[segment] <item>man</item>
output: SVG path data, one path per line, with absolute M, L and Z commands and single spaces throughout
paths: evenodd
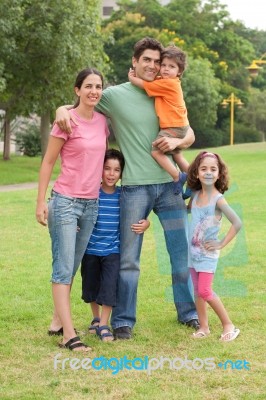
M 117 306 L 113 309 L 111 322 L 115 339 L 130 339 L 136 319 L 137 287 L 140 269 L 139 264 L 143 235 L 137 235 L 131 229 L 131 225 L 142 219 L 146 219 L 152 209 L 158 217 L 164 230 L 166 244 L 170 259 L 172 270 L 172 280 L 175 306 L 177 310 L 179 322 L 198 329 L 198 319 L 193 299 L 188 266 L 187 222 L 186 207 L 181 194 L 175 195 L 171 176 L 158 165 L 151 155 L 152 143 L 164 152 L 171 151 L 177 147 L 183 149 L 189 147 L 194 141 L 194 134 L 191 128 L 184 139 L 170 138 L 164 137 L 154 141 L 159 131 L 158 119 L 154 109 L 154 99 L 147 96 L 145 91 L 128 82 L 105 89 L 97 110 L 103 113 L 110 118 L 117 142 L 125 158 L 125 166 L 122 179 L 120 228 L 121 232 L 121 266 L 118 287 Z M 151 38 L 143 38 L 135 44 L 132 63 L 136 76 L 147 81 L 153 81 L 159 72 L 162 47 L 158 41 Z M 60 106 L 61 111 L 56 120 L 60 127 L 70 131 L 69 118 Z

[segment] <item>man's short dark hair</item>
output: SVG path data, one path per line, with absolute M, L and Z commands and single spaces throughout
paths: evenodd
M 133 57 L 138 61 L 140 57 L 146 49 L 157 50 L 161 53 L 163 51 L 163 47 L 160 42 L 155 39 L 149 37 L 145 37 L 137 42 L 136 43 L 134 46 L 134 50 Z

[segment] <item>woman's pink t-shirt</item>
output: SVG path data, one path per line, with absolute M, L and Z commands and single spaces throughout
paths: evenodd
M 65 142 L 60 152 L 61 162 L 61 171 L 54 185 L 53 189 L 57 192 L 64 195 L 77 198 L 94 199 L 98 198 L 102 174 L 104 158 L 106 147 L 106 142 L 109 132 L 105 116 L 95 111 L 92 120 L 88 120 L 82 119 L 73 109 L 69 111 L 74 117 L 78 125 L 72 124 L 72 134 L 69 135 L 60 130 L 56 123 L 51 132 L 52 136 L 65 139 Z

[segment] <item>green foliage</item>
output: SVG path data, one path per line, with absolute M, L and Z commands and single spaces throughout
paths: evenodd
M 59 2 L 52 0 L 46 1 L 38 0 L 31 2 L 24 0 L 12 1 L 2 0 L 0 4 L 0 37 L 1 41 L 0 58 L 4 65 L 3 76 L 6 82 L 6 89 L 0 99 L 13 115 L 32 112 L 36 112 L 40 115 L 55 109 L 58 104 L 73 101 L 73 82 L 78 71 L 83 68 L 89 66 L 97 67 L 104 72 L 106 57 L 104 53 L 100 32 L 100 22 L 99 5 L 97 0 L 93 0 L 89 2 L 81 0 L 63 0 Z
M 27 132 L 21 133 L 17 135 L 16 140 L 15 140 L 19 147 L 19 149 L 25 156 L 34 157 L 41 154 L 41 145 L 40 132 L 39 128 L 35 126 L 31 126 Z
M 247 125 L 253 126 L 256 130 L 260 132 L 261 135 L 265 141 L 266 135 L 266 106 L 265 108 L 266 100 L 266 90 L 262 91 L 256 89 L 250 90 L 250 95 L 245 104 L 245 107 L 239 112 L 241 116 L 241 120 Z
M 223 28 L 218 30 L 216 34 L 213 37 L 213 41 L 211 45 L 211 50 L 216 50 L 219 54 L 219 59 L 226 62 L 227 66 L 227 74 L 226 79 L 228 83 L 237 88 L 247 90 L 249 82 L 248 77 L 248 72 L 245 67 L 250 64 L 250 60 L 253 58 L 254 50 L 252 44 L 247 40 L 235 32 L 235 26 L 233 22 L 228 22 L 224 24 Z
M 215 0 L 204 2 L 200 0 L 173 0 L 165 6 L 167 15 L 167 27 L 172 30 L 175 30 L 188 44 L 193 45 L 194 41 L 199 39 L 204 42 L 210 47 L 214 36 L 214 32 L 222 26 L 225 19 L 228 15 L 228 11 L 225 11 L 225 7 Z
M 209 62 L 206 60 L 193 60 L 189 59 L 189 66 L 182 79 L 182 85 L 184 93 L 184 97 L 186 102 L 190 124 L 195 130 L 203 132 L 208 128 L 214 127 L 217 119 L 217 104 L 219 101 L 219 94 L 220 84 L 219 80 L 215 78 L 214 73 Z
M 237 121 L 234 125 L 234 142 L 235 144 L 244 143 L 259 142 L 263 140 L 261 133 L 253 126 L 248 126 L 242 123 L 237 123 Z
M 216 147 L 224 145 L 229 143 L 229 133 L 217 128 L 209 128 L 208 130 L 200 131 L 196 131 L 195 134 L 195 141 L 193 145 L 193 148 L 203 148 Z
M 106 71 L 107 57 L 103 50 L 103 44 L 100 29 L 100 10 L 98 0 L 63 0 L 59 1 L 51 0 L 46 1 L 40 0 L 31 1 L 25 0 L 16 0 L 11 2 L 7 0 L 1 0 L 0 5 L 0 59 L 4 66 L 2 76 L 6 88 L 0 93 L 0 107 L 7 111 L 10 119 L 18 115 L 28 115 L 34 112 L 42 117 L 42 151 L 45 152 L 49 130 L 49 123 L 52 113 L 58 105 L 73 103 L 75 97 L 73 89 L 75 78 L 79 70 L 89 66 L 96 67 L 104 73 Z
M 163 8 L 158 0 L 138 0 L 136 4 L 132 4 L 131 8 L 132 12 L 136 12 L 141 14 L 141 15 L 145 17 L 145 26 L 152 27 L 158 27 L 156 28 L 162 27 L 162 21 L 163 21 L 166 14 L 165 12 L 165 8 Z

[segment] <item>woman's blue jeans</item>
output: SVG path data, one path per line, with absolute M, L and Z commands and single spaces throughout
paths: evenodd
M 71 284 L 73 278 L 78 268 L 84 254 L 91 234 L 97 218 L 98 210 L 98 199 L 80 199 L 62 195 L 53 191 L 48 204 L 48 223 L 49 231 L 52 243 L 52 276 L 51 280 L 53 283 L 66 284 Z
M 117 306 L 113 308 L 111 324 L 113 328 L 125 326 L 133 327 L 136 321 L 137 288 L 140 270 L 139 262 L 143 238 L 143 235 L 138 235 L 131 231 L 131 224 L 146 218 L 152 210 L 157 215 L 164 230 L 166 245 L 170 258 L 172 273 L 172 281 L 174 300 L 178 315 L 178 320 L 184 323 L 197 318 L 193 295 L 192 285 L 188 265 L 187 215 L 186 206 L 181 196 L 174 194 L 173 182 L 168 183 L 132 186 L 122 186 L 121 195 L 120 227 L 121 231 L 121 262 L 120 273 L 118 283 L 118 289 Z

